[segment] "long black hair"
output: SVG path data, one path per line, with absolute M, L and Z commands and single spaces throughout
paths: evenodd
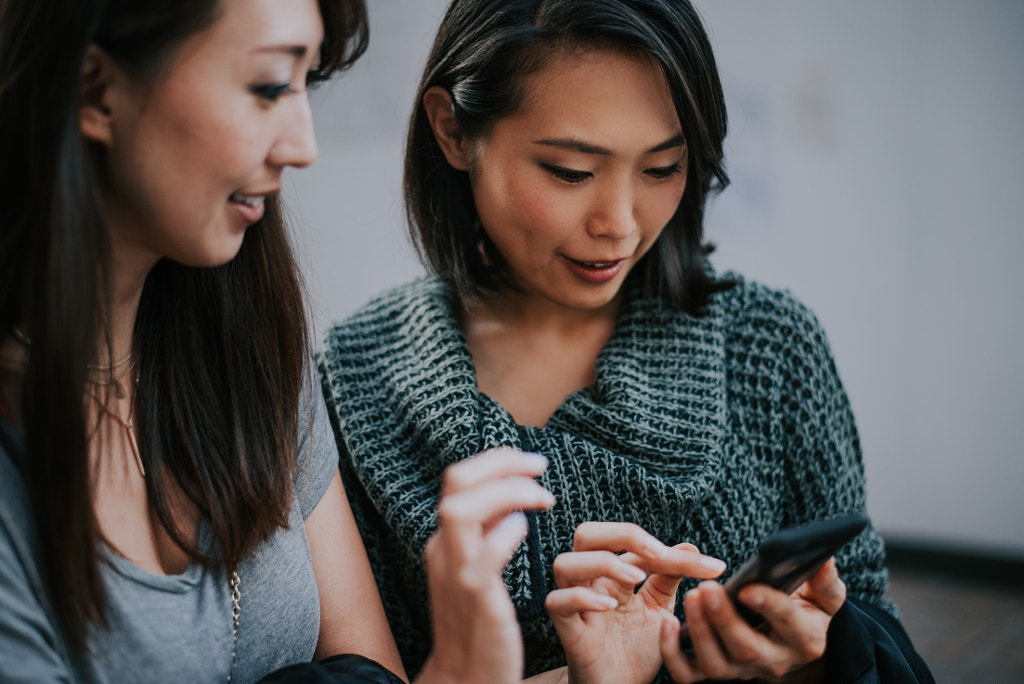
M 32 338 L 19 396 L 26 451 L 26 479 L 39 541 L 41 573 L 56 615 L 72 644 L 83 647 L 89 623 L 104 624 L 104 600 L 98 560 L 100 534 L 92 506 L 88 452 L 90 428 L 84 401 L 89 363 L 96 363 L 98 336 L 107 334 L 102 314 L 112 303 L 111 253 L 92 154 L 79 129 L 79 98 L 84 60 L 89 45 L 100 45 L 131 77 L 153 78 L 185 38 L 215 23 L 221 10 L 218 0 L 0 0 L 0 341 L 8 340 L 20 324 Z M 306 378 L 309 339 L 300 278 L 278 200 L 268 197 L 264 217 L 248 230 L 237 258 L 217 269 L 190 268 L 165 260 L 155 265 L 144 286 L 134 331 L 133 350 L 139 378 L 134 407 L 150 502 L 163 526 L 193 558 L 234 566 L 287 520 L 296 456 L 299 393 Z M 326 32 L 317 79 L 349 66 L 365 49 L 368 38 L 364 0 L 319 0 Z M 206 521 L 218 545 L 218 558 L 207 558 L 175 525 L 167 497 L 175 485 Z
M 611 49 L 648 58 L 661 69 L 678 114 L 688 151 L 687 186 L 677 210 L 652 248 L 629 276 L 642 281 L 647 297 L 660 296 L 699 316 L 711 293 L 731 284 L 711 279 L 705 265 L 710 246 L 703 245 L 703 217 L 706 197 L 725 188 L 729 181 L 724 165 L 722 145 L 728 127 L 724 99 L 713 53 L 699 16 L 688 0 L 454 0 L 441 23 L 418 88 L 407 139 L 404 182 L 407 216 L 412 238 L 425 264 L 465 298 L 496 291 L 509 284 L 497 248 L 479 231 L 468 174 L 449 166 L 434 136 L 422 101 L 426 90 L 437 85 L 451 92 L 455 120 L 462 134 L 472 142 L 486 137 L 497 121 L 514 113 L 523 101 L 526 78 L 565 51 L 584 49 Z

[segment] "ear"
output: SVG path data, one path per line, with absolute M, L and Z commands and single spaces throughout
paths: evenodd
M 454 168 L 458 170 L 468 171 L 472 165 L 472 152 L 470 143 L 464 136 L 455 119 L 451 93 L 446 89 L 439 86 L 434 86 L 427 90 L 423 97 L 423 106 L 436 139 L 449 164 Z
M 82 71 L 79 109 L 80 113 L 80 130 L 85 138 L 109 147 L 113 138 L 112 109 L 111 104 L 113 87 L 118 82 L 120 72 L 113 60 L 105 51 L 95 45 L 90 45 L 87 50 Z

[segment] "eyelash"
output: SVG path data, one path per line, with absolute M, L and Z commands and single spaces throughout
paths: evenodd
M 589 172 L 579 171 L 562 167 L 546 164 L 542 164 L 543 168 L 556 178 L 565 182 L 572 184 L 576 184 L 584 181 L 593 175 Z M 660 167 L 648 169 L 645 173 L 657 180 L 663 180 L 680 173 L 682 170 L 680 162 L 666 167 Z
M 681 163 L 677 163 L 670 166 L 649 169 L 645 172 L 656 180 L 663 180 L 682 172 Z
M 264 84 L 254 85 L 250 87 L 250 91 L 255 95 L 269 102 L 276 102 L 281 96 L 291 94 L 295 92 L 290 83 L 279 83 L 275 84 Z
M 547 164 L 541 164 L 543 168 L 556 178 L 565 182 L 572 184 L 580 183 L 589 178 L 592 174 L 588 172 L 574 170 Z

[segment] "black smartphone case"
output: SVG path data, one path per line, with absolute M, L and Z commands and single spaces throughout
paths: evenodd
M 854 512 L 781 530 L 761 544 L 758 550 L 725 584 L 726 591 L 738 613 L 755 629 L 764 625 L 764 619 L 739 602 L 736 597 L 740 589 L 750 583 L 763 583 L 790 594 L 810 577 L 832 556 L 843 546 L 859 534 L 868 525 L 868 517 L 862 512 Z M 691 646 L 685 622 L 680 637 L 682 649 L 689 650 Z

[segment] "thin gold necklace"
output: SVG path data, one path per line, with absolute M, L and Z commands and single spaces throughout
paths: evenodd
M 96 370 L 107 371 L 117 369 L 130 361 L 132 357 L 132 352 L 129 352 L 124 358 L 111 364 L 88 364 L 89 370 Z M 18 326 L 12 326 L 12 330 L 15 337 L 26 347 L 31 347 L 32 341 Z
M 134 363 L 132 363 L 125 372 L 119 376 L 115 376 L 112 371 L 106 380 L 89 377 L 88 382 L 99 387 L 112 387 L 114 393 L 117 398 L 122 399 L 127 396 L 127 390 L 122 382 L 124 379 L 133 375 L 134 367 Z M 103 367 L 103 370 L 114 369 L 123 364 L 131 359 L 131 354 L 122 361 L 109 366 Z M 96 367 L 90 366 L 90 370 Z
M 144 479 L 146 474 L 138 444 L 134 427 L 133 418 L 134 407 L 131 408 L 127 419 L 123 419 L 116 413 L 110 409 L 106 402 L 102 401 L 96 394 L 90 393 L 102 411 L 112 418 L 120 425 L 124 428 L 126 434 L 136 462 L 140 474 Z

